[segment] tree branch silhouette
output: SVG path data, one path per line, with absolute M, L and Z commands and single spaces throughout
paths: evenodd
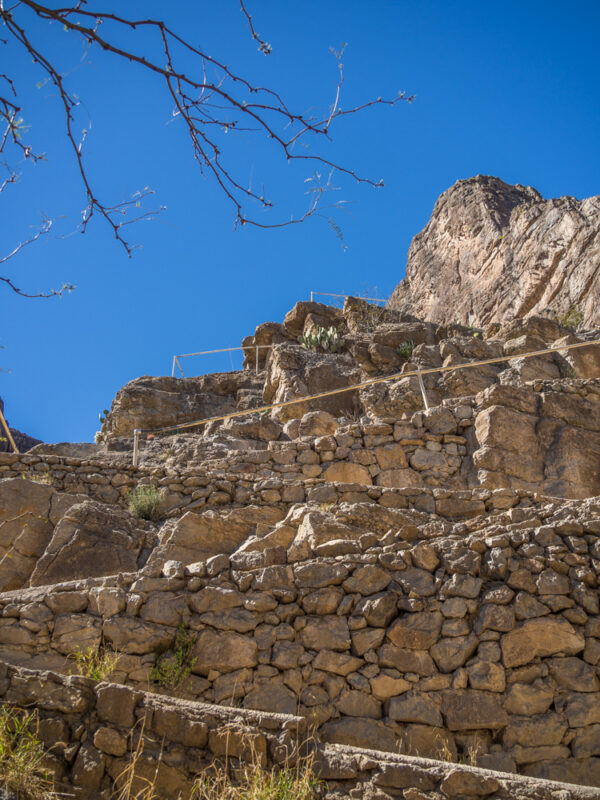
M 414 99 L 402 92 L 388 99 L 379 97 L 343 110 L 340 101 L 344 80 L 342 53 L 331 50 L 337 60 L 338 74 L 330 106 L 321 115 L 293 110 L 277 90 L 255 84 L 180 35 L 161 19 L 131 18 L 112 11 L 94 11 L 87 0 L 56 7 L 30 0 L 16 0 L 11 6 L 0 0 L 0 18 L 7 36 L 1 42 L 14 42 L 30 57 L 56 89 L 58 106 L 64 121 L 65 134 L 87 199 L 79 228 L 84 233 L 94 215 L 104 219 L 129 257 L 134 249 L 123 229 L 133 222 L 152 217 L 163 209 L 145 209 L 141 202 L 153 192 L 147 187 L 124 202 L 114 203 L 100 197 L 88 170 L 84 147 L 88 128 L 77 129 L 76 110 L 83 104 L 68 85 L 67 77 L 50 57 L 50 39 L 67 32 L 80 40 L 91 54 L 94 50 L 121 61 L 125 67 L 136 64 L 165 88 L 172 107 L 171 114 L 185 126 L 193 155 L 202 173 L 211 177 L 233 207 L 234 224 L 269 229 L 299 224 L 319 212 L 333 173 L 340 173 L 358 183 L 380 188 L 384 182 L 359 173 L 355 168 L 338 163 L 313 150 L 313 145 L 332 140 L 331 130 L 342 119 L 377 105 L 394 106 Z M 264 194 L 251 188 L 231 166 L 227 134 L 249 134 L 260 135 L 287 162 L 307 162 L 316 175 L 321 168 L 329 173 L 328 182 L 310 192 L 306 210 L 299 215 L 267 220 L 252 212 L 251 205 L 270 210 L 275 204 Z M 7 90 L 0 97 L 0 120 L 5 125 L 0 137 L 0 154 L 15 149 L 23 159 L 41 160 L 24 140 L 26 132 L 14 77 L 4 73 L 0 78 Z M 272 48 L 255 30 L 253 19 L 242 0 L 238 4 L 261 54 L 270 55 Z M 43 229 L 13 250 L 0 264 L 49 231 Z M 50 30 L 36 41 L 35 20 L 52 23 Z M 30 295 L 18 290 L 10 279 L 1 280 L 22 296 L 54 296 L 62 291 Z M 152 37 L 153 49 L 147 54 L 148 34 Z

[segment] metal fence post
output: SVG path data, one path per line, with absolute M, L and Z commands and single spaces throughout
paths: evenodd
M 259 373 L 259 347 L 257 344 L 256 349 L 256 375 L 260 374 Z
M 418 372 L 418 379 L 421 392 L 425 407 L 426 411 L 429 409 L 429 405 L 425 387 L 422 376 L 420 370 Z
M 133 455 L 133 466 L 136 467 L 138 466 L 139 452 L 139 438 L 140 430 L 135 428 L 134 432 Z

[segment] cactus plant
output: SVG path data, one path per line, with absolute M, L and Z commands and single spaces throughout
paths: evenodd
M 302 347 L 307 350 L 337 353 L 341 352 L 344 346 L 344 340 L 339 333 L 334 327 L 324 328 L 319 325 L 314 333 L 309 332 L 298 337 L 298 340 Z
M 405 341 L 400 344 L 396 351 L 399 357 L 404 360 L 408 360 L 411 358 L 414 348 L 414 342 L 410 341 Z

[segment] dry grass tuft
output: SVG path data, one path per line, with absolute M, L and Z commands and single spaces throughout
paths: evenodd
M 119 656 L 117 652 L 107 650 L 102 647 L 96 648 L 90 646 L 83 651 L 79 648 L 69 656 L 75 663 L 78 674 L 92 679 L 98 681 L 104 681 L 111 677 L 116 668 Z
M 161 800 L 155 785 L 161 758 L 156 759 L 156 768 L 152 778 L 147 778 L 141 775 L 138 766 L 142 758 L 145 743 L 143 735 L 146 721 L 144 716 L 137 739 L 137 743 L 131 755 L 129 763 L 117 777 L 114 783 L 113 800 Z M 135 727 L 130 736 L 135 736 Z
M 257 737 L 231 727 L 231 747 L 241 758 L 228 753 L 222 758 L 215 758 L 207 768 L 195 778 L 189 800 L 316 800 L 321 797 L 326 786 L 314 773 L 314 751 L 300 756 L 295 747 L 293 757 L 286 758 L 283 764 L 270 768 L 265 768 L 265 754 L 256 745 Z M 158 788 L 162 751 L 154 761 L 154 771 L 148 776 L 148 760 L 144 754 L 144 719 L 138 734 L 133 730 L 130 736 L 138 741 L 127 765 L 117 777 L 114 785 L 113 800 L 165 800 Z M 181 800 L 181 796 L 172 795 L 169 800 Z
M 244 761 L 233 767 L 228 756 L 223 760 L 216 760 L 196 779 L 192 796 L 194 800 L 314 800 L 322 795 L 325 784 L 316 776 L 314 766 L 314 749 L 309 749 L 306 755 L 296 754 L 277 767 L 264 768 L 263 757 L 256 747 L 253 740 L 249 739 Z

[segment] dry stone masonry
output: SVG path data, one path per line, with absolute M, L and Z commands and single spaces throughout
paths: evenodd
M 0 656 L 11 663 L 66 671 L 70 654 L 82 647 L 110 646 L 120 654 L 116 676 L 127 685 L 146 689 L 157 654 L 170 646 L 180 625 L 194 637 L 194 663 L 184 692 L 188 698 L 272 712 L 297 713 L 319 725 L 322 741 L 350 745 L 434 758 L 463 755 L 483 767 L 578 783 L 600 785 L 600 700 L 598 677 L 600 658 L 600 612 L 596 587 L 600 549 L 600 503 L 594 499 L 565 502 L 549 498 L 520 497 L 504 490 L 467 497 L 433 491 L 431 498 L 443 512 L 468 517 L 460 522 L 415 509 L 356 503 L 293 505 L 284 519 L 272 526 L 262 522 L 231 555 L 213 555 L 200 562 L 163 561 L 162 574 L 139 572 L 7 592 L 1 597 Z M 206 530 L 206 520 L 196 513 L 194 524 Z M 190 520 L 188 543 L 195 533 Z
M 116 782 L 117 787 L 136 750 L 140 752 L 135 766 L 138 779 L 153 781 L 160 798 L 191 797 L 196 774 L 226 757 L 233 766 L 257 762 L 266 770 L 289 762 L 307 740 L 306 720 L 302 717 L 187 702 L 137 691 L 122 685 L 94 682 L 89 679 L 13 667 L 0 663 L 0 699 L 11 706 L 35 705 L 39 712 L 39 735 L 49 748 L 43 767 L 74 797 L 109 800 Z M 593 789 L 502 774 L 483 769 L 420 758 L 410 758 L 347 746 L 318 744 L 312 757 L 323 786 L 331 798 L 389 797 L 402 795 L 409 800 L 459 800 L 465 796 L 477 800 L 491 797 L 502 800 L 596 800 L 597 792 Z
M 309 733 L 325 797 L 383 800 L 571 800 L 600 797 L 600 356 L 596 280 L 583 259 L 596 199 L 580 203 L 581 230 L 574 230 L 573 201 L 543 201 L 535 191 L 480 178 L 461 183 L 441 198 L 429 226 L 413 243 L 409 278 L 386 310 L 349 297 L 343 309 L 301 301 L 278 323 L 264 323 L 248 338 L 244 371 L 191 378 L 142 377 L 118 392 L 95 444 L 38 444 L 24 454 L 0 453 L 0 701 L 38 709 L 49 769 L 65 790 L 80 798 L 107 798 L 142 738 L 141 777 L 159 763 L 158 790 L 166 800 L 189 797 L 195 776 L 215 758 L 229 756 L 234 766 L 244 761 L 251 741 L 266 768 L 275 768 Z M 572 209 L 555 234 L 572 242 L 552 261 L 557 300 L 529 285 L 524 303 L 492 293 L 486 306 L 473 292 L 470 308 L 453 302 L 462 322 L 446 319 L 432 299 L 415 296 L 428 271 L 457 251 L 460 267 L 483 270 L 492 286 L 500 252 L 524 271 L 564 208 Z M 76 656 L 83 651 L 118 654 L 110 685 L 76 675 Z M 129 492 L 143 484 L 161 492 L 155 520 L 142 520 L 129 510 Z M 340 353 L 304 349 L 297 336 L 334 326 L 345 343 Z M 294 400 L 294 405 L 165 433 L 147 430 Z M 181 683 L 161 684 L 159 666 L 185 657 Z M 384 382 L 315 400 L 310 395 L 388 376 Z M 460 244 L 466 236 L 491 252 L 490 265 Z M 132 464 L 132 433 L 144 428 L 138 467 Z M 566 302 L 578 302 L 581 314 L 567 316 Z M 426 408 L 415 370 L 424 370 Z M 556 351 L 529 359 L 525 354 L 548 348 Z M 489 249 L 494 230 L 508 231 Z M 529 245 L 524 230 L 536 219 Z

